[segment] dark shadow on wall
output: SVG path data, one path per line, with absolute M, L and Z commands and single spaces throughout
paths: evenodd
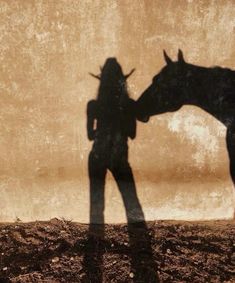
M 182 51 L 178 51 L 178 61 L 173 62 L 164 50 L 164 57 L 167 65 L 153 78 L 152 83 L 143 93 L 136 102 L 136 115 L 138 119 L 143 122 L 147 122 L 151 116 L 179 110 L 184 105 L 193 105 L 199 107 L 213 116 L 227 127 L 227 134 L 226 136 L 227 148 L 230 161 L 230 175 L 235 185 L 235 72 L 227 68 L 215 67 L 209 68 L 193 65 L 185 62 Z
M 90 222 L 88 234 L 88 241 L 85 250 L 85 255 L 83 264 L 86 271 L 86 278 L 83 282 L 103 282 L 102 276 L 104 247 L 104 208 L 105 178 L 108 169 L 111 172 L 116 182 L 124 203 L 127 218 L 130 247 L 131 263 L 134 274 L 133 282 L 145 282 L 143 278 L 149 278 L 149 283 L 154 282 L 159 282 L 151 248 L 151 241 L 145 221 L 144 214 L 137 195 L 135 183 L 131 167 L 128 161 L 128 138 L 134 139 L 136 136 L 136 121 L 134 113 L 135 102 L 129 98 L 126 86 L 126 80 L 132 74 L 133 70 L 127 75 L 124 75 L 120 65 L 115 58 L 108 58 L 101 70 L 101 74 L 98 76 L 90 74 L 100 81 L 97 99 L 89 102 L 87 108 L 87 130 L 89 140 L 94 141 L 89 157 L 90 201 Z

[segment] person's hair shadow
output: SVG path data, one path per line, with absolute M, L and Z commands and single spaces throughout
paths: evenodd
M 230 173 L 232 180 L 235 186 L 235 95 L 234 91 L 235 87 L 235 71 L 229 69 L 216 66 L 211 68 L 194 65 L 186 62 L 183 55 L 183 53 L 180 49 L 178 52 L 178 61 L 173 61 L 164 50 L 164 57 L 166 64 L 158 74 L 153 77 L 152 83 L 142 94 L 136 102 L 136 115 L 138 119 L 143 122 L 147 122 L 150 116 L 176 111 L 185 105 L 191 105 L 199 107 L 214 117 L 219 121 L 224 124 L 227 129 L 226 139 L 228 155 L 230 162 Z
M 129 98 L 126 85 L 127 78 L 132 74 L 133 70 L 127 75 L 124 75 L 120 65 L 115 58 L 108 58 L 101 70 L 101 74 L 98 76 L 90 74 L 100 81 L 97 99 L 89 101 L 87 107 L 87 130 L 89 140 L 94 141 L 92 149 L 89 155 L 89 159 L 88 163 L 90 184 L 90 221 L 88 235 L 88 240 L 85 250 L 84 262 L 83 263 L 86 273 L 85 282 L 102 282 L 103 256 L 105 248 L 104 245 L 104 206 L 105 178 L 107 170 L 111 172 L 117 184 L 123 200 L 127 217 L 131 259 L 131 263 L 134 274 L 133 282 L 143 282 L 144 278 L 148 278 L 148 282 L 159 282 L 157 275 L 157 270 L 154 262 L 150 239 L 142 208 L 138 199 L 133 173 L 128 161 L 128 138 L 134 139 L 136 135 L 136 119 L 134 115 L 135 102 Z

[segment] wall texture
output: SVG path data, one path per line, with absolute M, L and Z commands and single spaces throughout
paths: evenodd
M 53 217 L 61 217 L 87 223 L 89 216 L 89 182 L 87 172 L 87 158 L 92 145 L 87 139 L 86 130 L 86 105 L 89 100 L 96 97 L 98 81 L 87 74 L 90 72 L 97 73 L 107 57 L 116 56 L 126 74 L 135 66 L 136 71 L 128 81 L 130 97 L 136 99 L 151 82 L 152 78 L 165 65 L 161 50 L 166 49 L 169 55 L 175 60 L 178 48 L 182 48 L 186 60 L 194 64 L 206 66 L 218 65 L 235 68 L 235 1 L 151 0 L 95 0 L 70 0 L 0 1 L 0 102 L 1 106 L 0 119 L 1 130 L 0 135 L 0 221 L 13 221 L 18 217 L 24 221 L 49 219 Z M 146 219 L 215 219 L 232 217 L 234 209 L 234 189 L 229 173 L 229 167 L 225 141 L 226 128 L 213 117 L 196 107 L 185 106 L 179 111 L 153 117 L 148 124 L 138 123 L 137 136 L 135 140 L 129 142 L 130 162 L 134 173 L 139 198 L 144 210 Z M 105 218 L 107 222 L 125 222 L 125 213 L 121 198 L 112 177 L 108 175 L 106 186 L 106 205 Z

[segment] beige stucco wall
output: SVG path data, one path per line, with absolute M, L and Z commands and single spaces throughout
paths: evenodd
M 98 81 L 89 76 L 88 72 L 99 73 L 99 66 L 103 64 L 107 57 L 116 56 L 126 73 L 135 67 L 136 71 L 129 79 L 129 91 L 132 98 L 137 99 L 144 89 L 151 83 L 151 79 L 164 65 L 162 50 L 166 49 L 171 57 L 175 60 L 178 48 L 183 50 L 186 60 L 192 63 L 205 66 L 219 65 L 235 68 L 235 1 L 143 0 L 138 1 L 128 0 L 86 0 L 4 1 L 0 0 L 0 102 L 1 106 L 0 119 L 0 221 L 13 221 L 18 217 L 24 221 L 49 219 L 53 217 L 61 217 L 87 223 L 89 216 L 89 182 L 87 174 L 87 157 L 92 145 L 86 138 L 86 103 L 97 95 Z M 176 112 L 153 117 L 148 124 L 138 123 L 137 138 L 129 142 L 130 160 L 135 177 L 139 198 L 144 210 L 146 219 L 199 219 L 228 218 L 232 217 L 234 208 L 234 188 L 229 174 L 228 161 L 225 140 L 226 129 L 223 125 L 201 109 L 187 106 Z M 121 198 L 112 177 L 108 176 L 106 187 L 106 207 L 105 216 L 106 222 L 125 222 L 125 214 Z

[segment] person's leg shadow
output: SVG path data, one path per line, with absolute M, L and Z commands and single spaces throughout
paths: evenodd
M 130 249 L 132 270 L 134 274 L 133 282 L 140 283 L 145 283 L 147 277 L 148 283 L 154 283 L 159 282 L 157 274 L 157 267 L 155 263 L 151 246 L 151 240 L 145 220 L 143 211 L 138 199 L 134 180 L 131 168 L 127 161 L 117 162 L 115 167 L 110 169 L 116 181 L 124 202 L 128 224 L 128 230 L 130 245 Z M 105 179 L 107 168 L 91 153 L 89 157 L 90 198 L 90 220 L 87 244 L 86 243 L 83 265 L 86 275 L 81 282 L 103 283 L 103 256 L 105 249 L 103 245 L 104 241 L 104 195 Z
M 157 267 L 155 263 L 153 254 L 151 246 L 151 237 L 150 237 L 147 225 L 145 221 L 144 214 L 137 195 L 135 183 L 133 175 L 132 170 L 127 160 L 117 163 L 115 167 L 111 170 L 116 181 L 122 197 L 125 207 L 128 224 L 128 231 L 130 244 L 131 262 L 132 267 L 134 275 L 133 282 L 140 283 L 155 283 L 160 281 L 157 274 Z
M 88 233 L 88 237 L 87 242 L 85 248 L 85 253 L 83 263 L 83 267 L 86 274 L 82 281 L 82 282 L 87 283 L 99 283 L 103 282 L 103 260 L 104 248 L 103 244 L 104 240 L 104 196 L 105 178 L 107 170 L 105 166 L 101 160 L 100 161 L 92 151 L 89 156 L 89 160 L 88 165 L 89 169 L 90 189 L 90 221 Z

